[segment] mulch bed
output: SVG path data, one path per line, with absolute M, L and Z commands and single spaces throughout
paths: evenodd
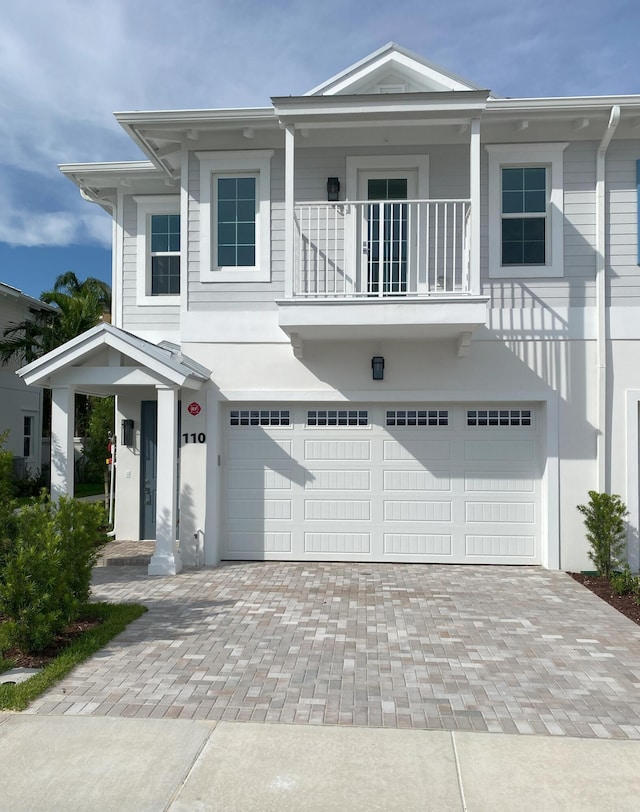
M 100 620 L 78 620 L 68 625 L 60 634 L 56 636 L 52 644 L 37 654 L 28 654 L 18 649 L 8 649 L 2 653 L 4 658 L 14 662 L 14 667 L 25 668 L 40 668 L 47 665 L 58 656 L 61 651 L 83 633 L 100 625 L 104 621 Z M 0 616 L 0 624 L 2 621 L 2 616 Z
M 591 591 L 638 625 L 640 625 L 640 607 L 631 595 L 619 595 L 615 594 L 607 578 L 603 576 L 587 575 L 579 573 L 570 572 L 568 574 Z

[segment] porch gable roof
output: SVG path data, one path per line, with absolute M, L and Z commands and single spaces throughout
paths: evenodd
M 104 348 L 110 348 L 132 360 L 153 379 L 159 384 L 168 384 L 193 389 L 200 389 L 210 376 L 210 371 L 192 359 L 182 354 L 178 346 L 163 341 L 159 346 L 107 323 L 101 323 L 18 370 L 17 374 L 29 385 L 56 386 L 56 378 L 64 385 L 70 369 L 75 368 L 74 378 L 78 389 L 83 389 L 83 382 L 90 388 L 96 385 L 95 368 L 80 366 L 95 352 Z M 113 384 L 128 385 L 129 367 L 103 367 L 112 373 L 121 368 L 123 375 L 120 381 L 109 375 L 105 377 L 105 385 Z M 86 381 L 83 381 L 83 369 L 87 370 Z M 137 382 L 131 379 L 131 385 Z

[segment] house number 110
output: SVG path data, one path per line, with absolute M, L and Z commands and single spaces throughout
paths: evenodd
M 199 443 L 201 444 L 206 442 L 206 437 L 205 433 L 202 432 L 198 433 L 182 433 L 184 444 L 190 443 Z

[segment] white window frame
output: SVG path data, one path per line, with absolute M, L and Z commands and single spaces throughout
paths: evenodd
M 37 439 L 38 427 L 37 414 L 34 412 L 22 411 L 22 456 L 27 464 L 36 462 L 38 455 L 36 452 L 35 445 Z M 29 418 L 31 422 L 31 435 L 24 434 L 24 418 Z M 30 455 L 28 456 L 24 455 L 24 442 L 27 436 L 30 437 Z
M 564 193 L 563 154 L 569 142 L 536 144 L 505 144 L 485 145 L 489 158 L 488 192 L 489 202 L 489 276 L 495 278 L 529 278 L 562 277 L 564 273 Z M 508 167 L 545 167 L 547 171 L 547 202 L 545 243 L 545 263 L 526 265 L 502 265 L 502 237 L 501 170 Z
M 136 301 L 138 306 L 155 306 L 180 305 L 180 294 L 170 295 L 151 295 L 151 215 L 161 214 L 170 214 L 181 215 L 180 195 L 150 195 L 148 196 L 133 196 L 137 206 L 137 235 L 136 284 Z M 182 289 L 182 270 L 184 266 L 184 249 L 182 237 L 182 219 L 181 221 L 181 248 L 180 253 L 181 285 Z
M 237 151 L 195 152 L 200 164 L 200 282 L 271 282 L 271 162 L 274 150 L 243 150 Z M 221 175 L 236 176 L 254 175 L 256 179 L 256 265 L 252 267 L 217 267 L 216 222 L 216 196 L 214 190 L 215 178 Z

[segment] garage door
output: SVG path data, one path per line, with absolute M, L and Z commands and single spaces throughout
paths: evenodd
M 531 564 L 540 562 L 541 446 L 538 414 L 532 404 L 452 405 L 365 404 L 356 406 L 296 405 L 231 407 L 225 416 L 223 556 L 228 559 L 315 560 Z

